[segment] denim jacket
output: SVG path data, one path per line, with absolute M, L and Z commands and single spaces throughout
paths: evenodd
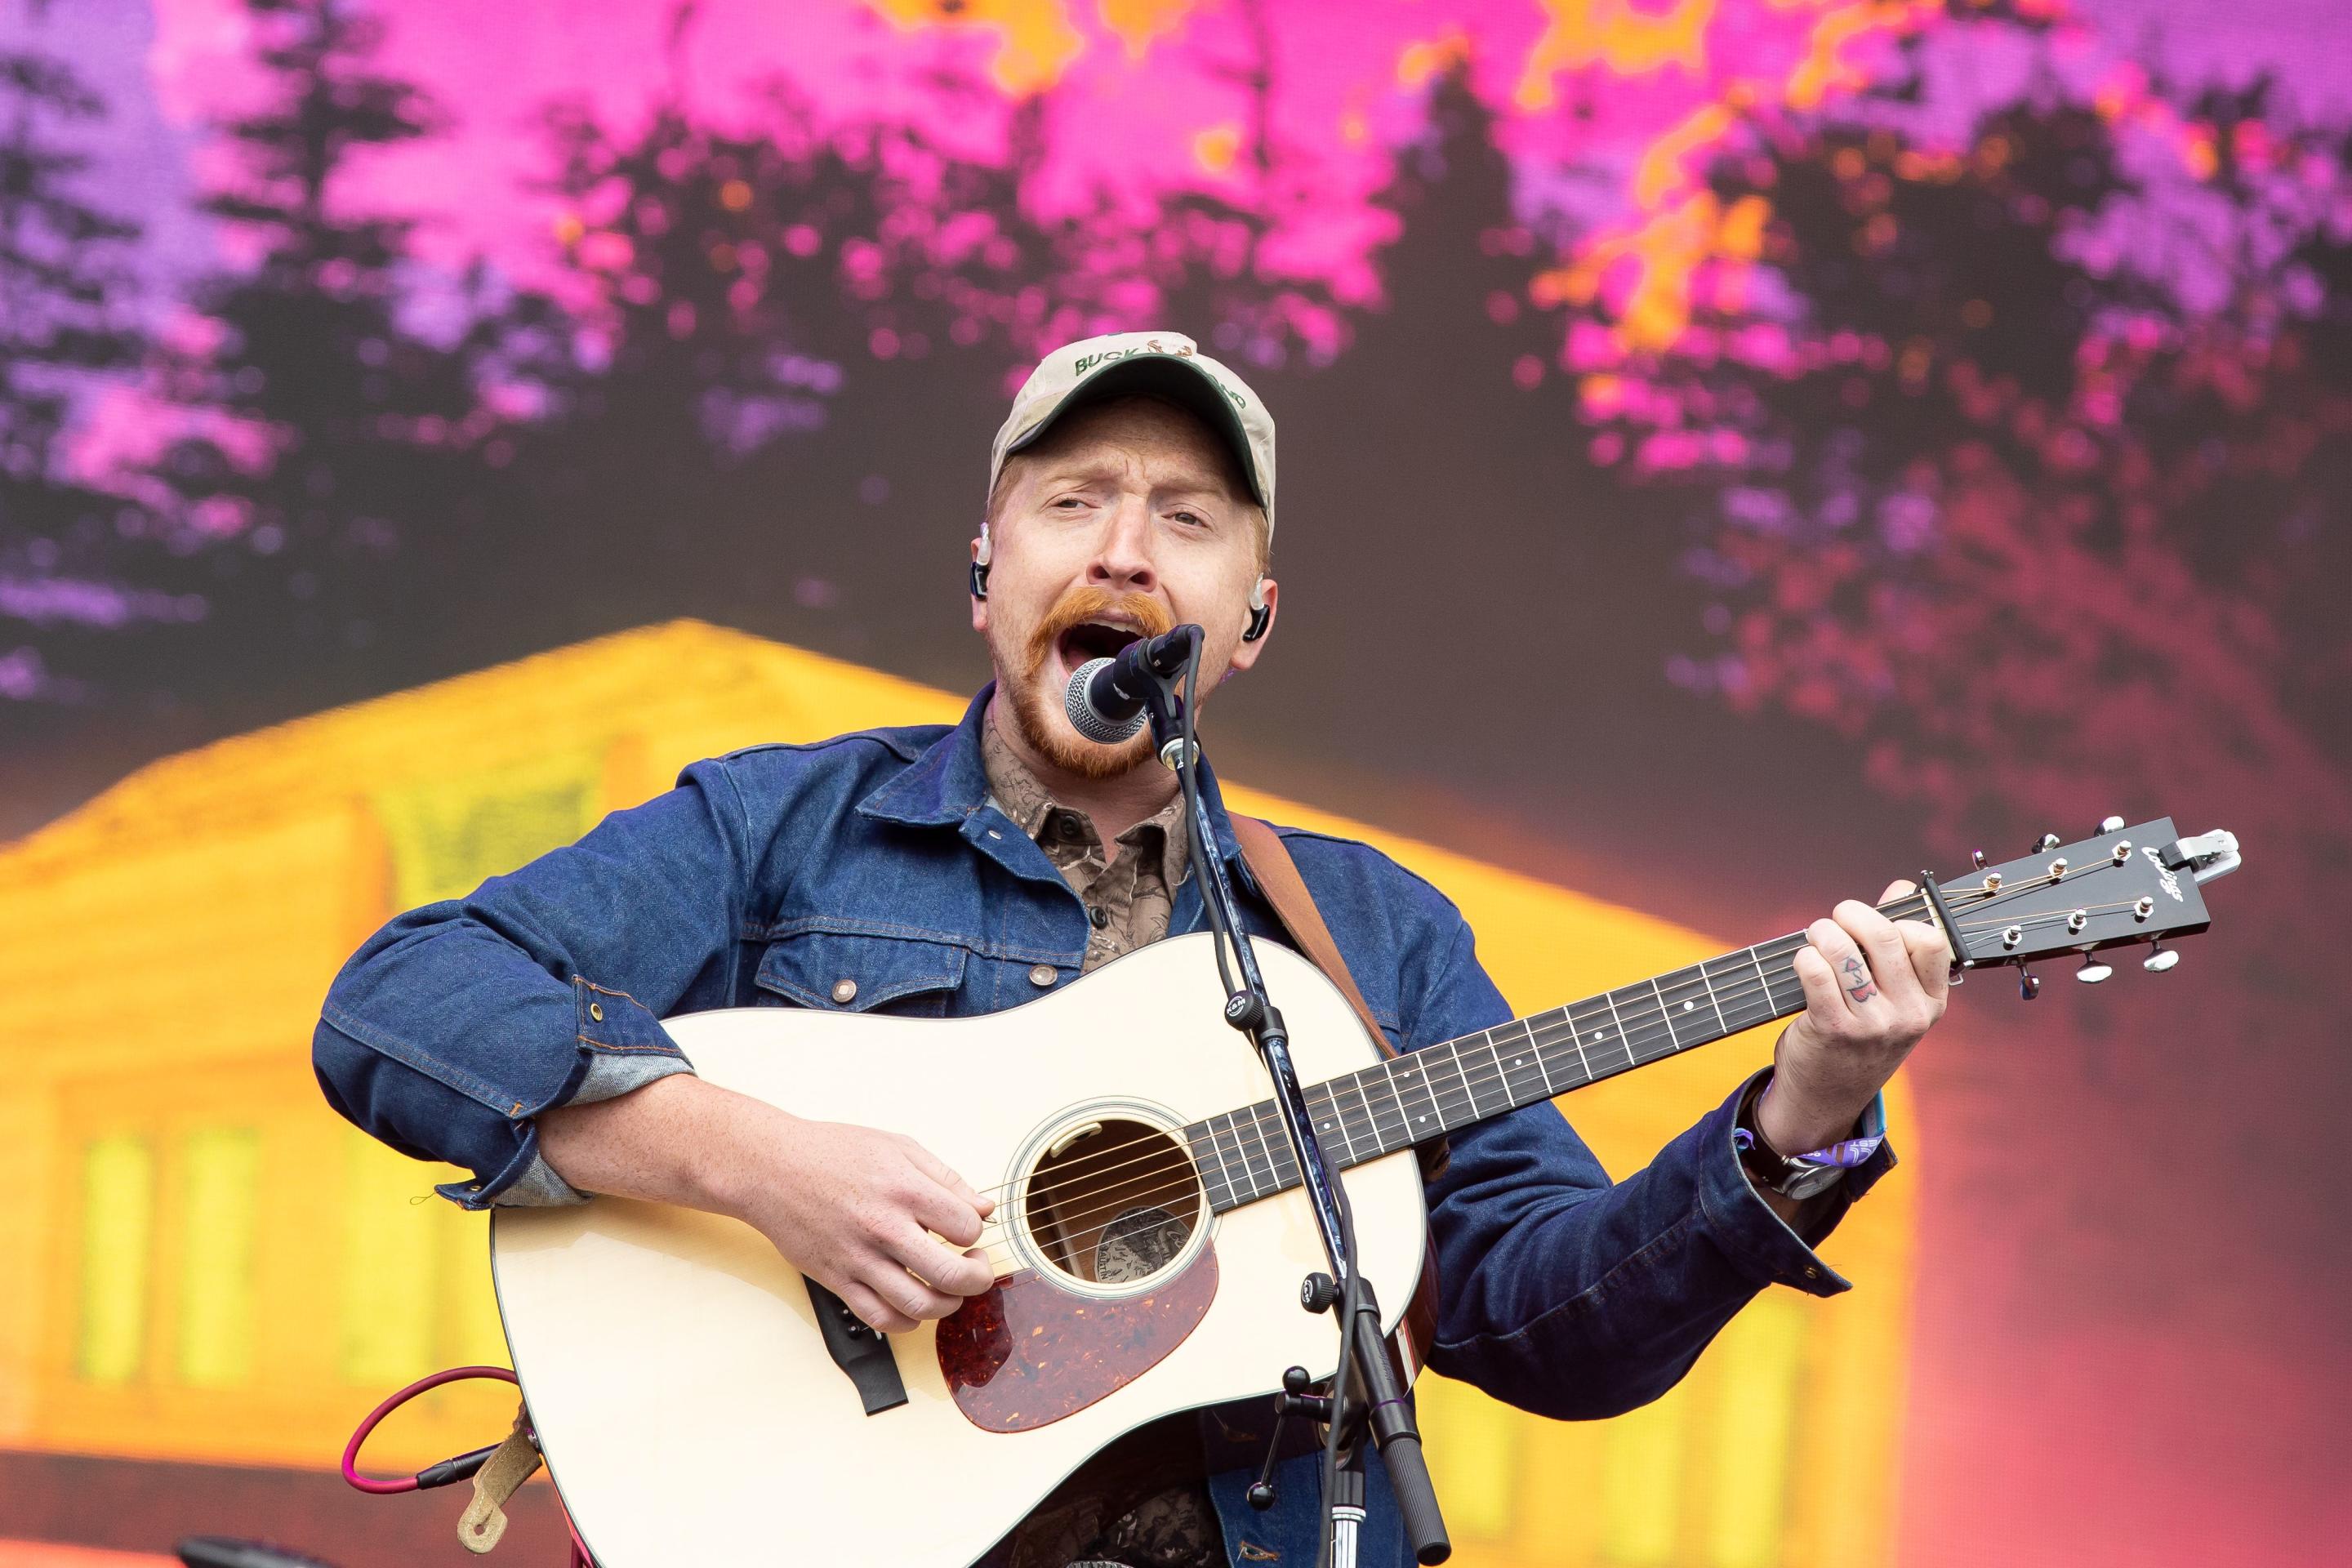
M 688 1066 L 660 1024 L 665 1015 L 768 1005 L 959 1017 L 1008 1008 L 1077 978 L 1091 927 L 1082 902 L 1033 840 L 990 804 L 978 737 L 991 691 L 983 689 L 959 725 L 871 730 L 811 744 L 758 746 L 688 766 L 674 789 L 470 894 L 403 913 L 366 942 L 332 983 L 314 1040 L 314 1068 L 334 1109 L 399 1151 L 470 1168 L 473 1179 L 439 1189 L 465 1207 L 575 1197 L 538 1158 L 535 1115 L 577 1100 L 602 1098 Z M 1681 1378 L 1720 1327 L 1769 1282 L 1826 1296 L 1850 1288 L 1753 1191 L 1731 1142 L 1738 1091 L 1625 1180 L 1614 1184 L 1555 1108 L 1540 1102 L 1452 1134 L 1450 1161 L 1426 1189 L 1443 1301 L 1430 1365 L 1510 1404 L 1554 1418 L 1605 1417 L 1655 1399 Z M 1477 962 L 1466 921 L 1436 889 L 1362 843 L 1286 827 L 1282 836 L 1377 1020 L 1401 1050 L 1444 1041 L 1505 1022 L 1512 1014 Z M 1244 1542 L 1297 1564 L 1316 1557 L 1317 1458 L 1287 1461 L 1274 1510 L 1255 1514 L 1241 1500 L 1249 1474 L 1226 1468 L 1211 1479 L 1230 1553 Z M 1241 858 L 1213 777 L 1202 769 L 1217 842 L 1257 939 L 1287 942 Z M 1361 1561 L 1402 1565 L 1408 1555 L 1377 1463 Z M 1885 1147 L 1807 1215 L 1815 1242 L 1894 1161 Z M 1212 1438 L 1262 1425 L 1262 1412 L 1235 1405 L 1203 1416 L 1204 1441 Z M 1170 931 L 1202 928 L 1198 877 L 1178 889 Z

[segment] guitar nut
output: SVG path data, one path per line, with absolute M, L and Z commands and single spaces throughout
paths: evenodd
M 2012 924 L 2003 930 L 2001 939 L 2004 948 L 2013 948 L 2021 944 L 2022 934 L 2021 926 Z
M 2144 921 L 2151 916 L 2153 908 L 2153 898 L 2149 895 L 2143 895 L 2134 904 L 2134 917 L 2136 921 Z

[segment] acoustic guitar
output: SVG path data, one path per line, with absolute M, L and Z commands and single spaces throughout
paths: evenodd
M 999 1201 L 981 1243 L 997 1267 L 994 1288 L 944 1320 L 890 1336 L 866 1330 L 747 1225 L 684 1208 L 604 1197 L 566 1208 L 496 1210 L 490 1245 L 499 1309 L 541 1447 L 576 1528 L 602 1568 L 724 1568 L 758 1563 L 955 1568 L 979 1557 L 1081 1463 L 1123 1432 L 1169 1414 L 1273 1392 L 1286 1364 L 1328 1375 L 1339 1355 L 1334 1318 L 1300 1310 L 1301 1278 L 1328 1267 L 1259 1059 L 1227 1026 L 1208 936 L 1156 942 L 1021 1008 L 953 1021 L 766 1006 L 681 1016 L 666 1026 L 703 1078 L 806 1116 L 908 1133 Z M 1806 941 L 1800 931 L 1397 1058 L 1378 1051 L 1339 990 L 1305 959 L 1269 942 L 1257 944 L 1269 989 L 1283 1009 L 1323 1152 L 1352 1199 L 1361 1264 L 1408 1369 L 1419 1359 L 1406 1319 L 1423 1273 L 1425 1215 L 1414 1145 L 1803 1009 L 1791 956 Z M 1889 918 L 1936 921 L 1964 968 L 2079 952 L 2084 981 L 2106 978 L 2100 951 L 2139 942 L 2159 973 L 2179 957 L 2162 941 L 2208 927 L 2199 885 L 2239 862 L 2228 833 L 2182 841 L 2168 818 L 2126 828 L 2111 817 L 2095 837 L 1973 872 L 1883 906 Z

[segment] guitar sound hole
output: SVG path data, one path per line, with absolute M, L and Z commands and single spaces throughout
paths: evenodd
M 1149 1280 L 1175 1263 L 1202 1217 L 1203 1197 L 1192 1160 L 1181 1142 L 1157 1128 L 1130 1120 L 1105 1120 L 1040 1160 L 1028 1179 L 1024 1215 L 1031 1237 L 1052 1268 L 1079 1281 L 1097 1286 L 1129 1286 Z

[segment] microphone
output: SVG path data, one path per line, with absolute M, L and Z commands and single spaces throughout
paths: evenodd
M 1202 629 L 1189 623 L 1159 637 L 1130 643 L 1115 657 L 1091 659 L 1073 672 L 1065 692 L 1065 711 L 1073 726 L 1083 736 L 1102 744 L 1118 744 L 1137 734 L 1146 722 L 1145 704 L 1149 680 L 1170 679 L 1181 672 Z

